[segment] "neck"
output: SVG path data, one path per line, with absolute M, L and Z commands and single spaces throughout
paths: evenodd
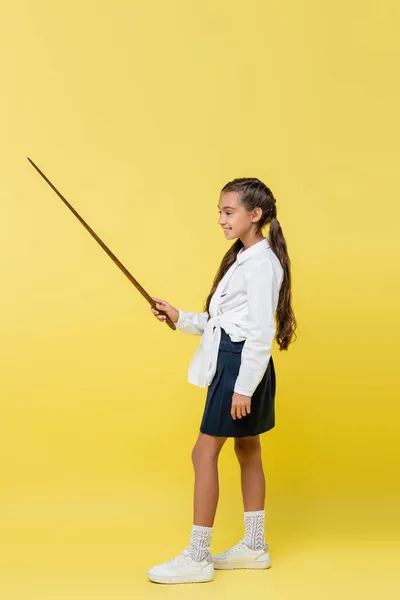
M 250 235 L 240 238 L 244 246 L 244 250 L 246 250 L 255 244 L 261 241 L 265 238 L 261 232 L 260 232 L 256 235 Z

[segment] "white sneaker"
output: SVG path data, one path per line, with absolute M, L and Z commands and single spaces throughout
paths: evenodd
M 213 561 L 215 569 L 265 569 L 271 566 L 268 544 L 265 543 L 263 550 L 253 550 L 246 545 L 242 539 L 239 543 L 220 554 L 212 555 L 211 557 Z
M 211 581 L 214 577 L 214 566 L 210 555 L 200 562 L 195 561 L 191 558 L 186 548 L 180 555 L 172 559 L 161 565 L 155 566 L 149 569 L 148 574 L 150 581 L 158 583 L 172 584 L 204 582 Z

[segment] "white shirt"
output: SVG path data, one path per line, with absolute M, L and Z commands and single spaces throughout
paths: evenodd
M 207 312 L 195 313 L 179 310 L 179 318 L 176 324 L 177 329 L 183 332 L 202 335 L 200 343 L 189 366 L 188 382 L 203 388 L 210 385 L 215 374 L 221 335 L 221 325 L 233 342 L 246 340 L 242 349 L 240 369 L 234 387 L 234 392 L 248 396 L 252 396 L 263 377 L 267 368 L 276 331 L 275 315 L 284 273 L 278 258 L 269 245 L 268 239 L 266 238 L 246 249 L 241 248 L 236 259 L 219 283 L 210 303 L 210 319 Z

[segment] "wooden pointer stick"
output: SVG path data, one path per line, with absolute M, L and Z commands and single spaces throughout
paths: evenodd
M 43 173 L 28 156 L 27 158 L 29 161 L 36 170 L 45 180 L 67 206 L 73 213 L 87 230 L 94 238 L 122 271 L 136 288 L 153 308 L 159 311 L 160 314 L 164 314 L 166 317 L 166 323 L 172 330 L 176 330 L 176 326 L 164 311 L 156 308 L 156 303 L 153 299 L 112 252 L 101 239 L 62 195 Z

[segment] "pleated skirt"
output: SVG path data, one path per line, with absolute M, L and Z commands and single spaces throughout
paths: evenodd
M 205 406 L 200 428 L 201 433 L 221 437 L 244 437 L 258 435 L 271 429 L 275 426 L 275 404 L 276 378 L 273 360 L 271 355 L 265 374 L 253 394 L 251 401 L 251 412 L 240 419 L 233 419 L 231 415 L 232 398 L 234 393 L 234 386 L 239 372 L 241 361 L 241 353 L 245 341 L 233 342 L 223 328 L 221 328 L 221 339 L 218 354 L 216 373 L 207 391 Z

